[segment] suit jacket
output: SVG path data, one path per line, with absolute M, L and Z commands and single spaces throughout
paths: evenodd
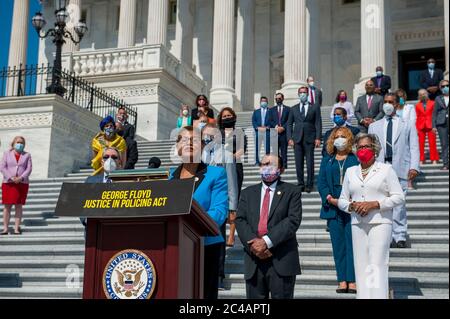
M 424 110 L 424 106 L 422 102 L 417 103 L 415 108 L 416 112 L 417 119 L 416 120 L 416 127 L 418 131 L 423 131 L 421 130 L 427 131 L 431 130 L 433 127 L 433 113 L 435 105 L 435 102 L 431 100 L 428 100 L 426 104 L 426 108 Z
M 323 141 L 322 155 L 325 156 L 329 155 L 328 154 L 326 149 L 327 145 L 327 142 L 331 135 L 334 129 L 338 128 L 336 127 L 334 128 L 329 130 L 324 134 Z M 346 125 L 345 127 L 351 130 L 352 133 L 354 137 L 360 133 L 360 129 L 349 125 Z
M 373 94 L 372 104 L 370 110 L 368 108 L 367 98 L 367 94 L 366 94 L 359 97 L 356 104 L 355 109 L 355 116 L 359 125 L 364 118 L 371 118 L 376 121 L 382 119 L 384 116 L 383 106 L 384 102 L 383 97 L 377 94 Z
M 420 173 L 419 160 L 420 162 L 420 156 L 417 129 L 408 121 L 397 117 L 399 121 L 397 130 L 396 131 L 396 136 L 393 136 L 393 151 L 392 166 L 398 177 L 406 180 L 408 177 L 409 170 L 413 169 Z M 385 139 L 386 134 L 384 128 L 385 120 L 381 120 L 373 123 L 369 126 L 369 133 L 377 135 L 379 137 L 382 148 L 378 157 L 377 160 L 384 163 L 385 162 L 386 146 Z
M 127 146 L 127 159 L 125 164 L 124 169 L 134 169 L 135 165 L 138 161 L 138 151 L 137 142 L 133 139 L 129 138 L 126 140 Z
M 282 133 L 278 135 L 280 136 L 286 136 L 287 130 L 288 122 L 290 111 L 290 107 L 285 105 L 283 105 L 283 111 L 281 117 L 281 126 L 286 130 Z M 278 118 L 279 118 L 278 111 L 278 105 L 274 105 L 270 110 L 271 114 L 271 118 L 273 122 L 272 126 L 276 127 L 279 123 Z
M 444 80 L 444 76 L 443 71 L 439 69 L 435 69 L 434 72 L 433 77 L 431 77 L 428 69 L 422 71 L 420 77 L 420 84 L 423 89 L 426 89 L 433 86 L 439 86 L 440 81 Z
M 321 108 L 322 104 L 322 90 L 318 88 L 314 87 L 315 99 L 314 101 L 316 105 L 317 103 Z M 311 88 L 308 88 L 309 98 L 309 102 L 311 99 Z
M 433 128 L 437 128 L 439 126 L 446 126 L 448 123 L 448 112 L 449 106 L 446 106 L 445 102 L 444 97 L 442 94 L 441 96 L 437 97 L 435 101 L 434 110 L 433 108 L 432 124 Z
M 20 157 L 18 163 L 16 159 L 14 150 L 8 150 L 4 152 L 3 157 L 0 163 L 0 171 L 3 176 L 3 182 L 5 183 L 12 182 L 12 177 L 22 177 L 22 183 L 29 184 L 29 177 L 32 171 L 32 166 L 31 153 L 23 152 Z
M 131 138 L 131 139 L 135 139 L 135 127 L 131 124 L 127 122 L 125 122 L 124 126 L 124 130 L 117 133 L 121 136 L 126 140 L 126 139 Z
M 302 215 L 301 192 L 297 186 L 279 181 L 271 204 L 268 221 L 268 236 L 274 245 L 270 250 L 273 255 L 272 260 L 274 268 L 278 275 L 283 276 L 294 276 L 301 273 L 298 250 L 298 245 L 296 234 L 301 222 Z M 242 191 L 241 198 L 239 202 L 235 224 L 241 241 L 244 247 L 245 280 L 252 278 L 257 268 L 258 258 L 252 254 L 247 242 L 257 237 L 260 214 L 261 193 L 262 183 L 249 187 Z
M 199 119 L 198 114 L 198 107 L 197 107 L 193 109 L 192 112 L 191 116 L 193 121 Z M 214 119 L 214 111 L 210 108 L 208 108 L 207 116 L 212 119 Z
M 319 104 L 316 103 L 315 105 L 309 105 L 308 113 L 306 115 L 304 121 L 301 117 L 300 108 L 300 104 L 293 106 L 290 111 L 287 128 L 287 136 L 288 140 L 294 140 L 295 143 L 300 143 L 304 138 L 306 142 L 310 143 L 314 143 L 316 139 L 320 140 L 322 136 L 322 127 L 321 110 Z
M 201 162 L 196 173 L 195 191 L 194 190 L 193 198 L 216 223 L 219 228 L 224 224 L 228 214 L 228 189 L 226 172 L 224 168 L 220 167 L 209 166 Z M 224 242 L 224 238 L 220 234 L 214 237 L 206 236 L 204 242 L 205 245 L 210 245 Z M 177 168 L 171 170 L 170 179 L 179 179 L 182 167 L 181 165 Z
M 261 112 L 262 112 L 261 107 L 253 112 L 252 119 L 252 124 L 255 131 L 257 131 L 258 127 L 267 126 L 268 130 L 275 127 L 275 123 L 279 122 L 278 121 L 277 118 L 273 118 L 272 116 L 273 116 L 271 111 L 269 108 L 266 110 L 265 123 L 262 123 L 262 119 Z
M 371 79 L 374 83 L 376 88 L 381 88 L 381 95 L 383 95 L 383 96 L 387 94 L 391 88 L 391 77 L 386 75 L 383 75 L 381 79 L 381 84 L 382 85 L 378 86 L 378 77 L 374 77 Z
M 327 196 L 330 195 L 334 198 L 339 198 L 341 193 L 342 187 L 340 178 L 340 170 L 334 165 L 336 161 L 335 155 L 331 156 L 328 155 L 323 157 L 320 168 L 318 179 L 318 190 L 321 197 L 322 207 L 320 214 L 320 219 L 334 219 L 339 211 L 341 211 L 338 207 L 329 204 L 327 200 Z M 347 158 L 343 167 L 344 175 L 348 168 L 359 165 L 359 161 L 354 153 L 350 153 Z
M 363 179 L 360 165 L 348 168 L 344 180 L 342 187 L 341 195 L 338 202 L 339 209 L 346 212 L 351 213 L 352 224 L 392 224 L 393 216 L 393 208 L 401 205 L 405 203 L 405 196 L 397 176 L 391 165 L 386 164 L 376 161 L 373 167 L 365 179 Z M 350 205 L 353 201 L 357 202 L 372 201 L 378 201 L 380 204 L 380 209 L 371 210 L 367 215 L 363 217 L 349 210 Z

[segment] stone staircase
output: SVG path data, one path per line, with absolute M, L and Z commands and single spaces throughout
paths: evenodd
M 83 266 L 84 260 L 84 237 L 83 228 L 77 218 L 56 218 L 53 214 L 62 182 L 83 182 L 92 170 L 88 168 L 82 168 L 77 172 L 70 174 L 63 178 L 32 180 L 27 204 L 24 213 L 23 236 L 0 236 L 0 298 L 80 298 L 82 293 Z M 440 165 L 423 165 L 423 175 L 418 177 L 416 185 L 417 190 L 411 191 L 407 199 L 411 248 L 405 249 L 392 249 L 390 263 L 390 284 L 394 291 L 395 298 L 419 298 L 436 299 L 449 298 L 449 178 L 448 173 L 440 171 Z M 297 233 L 300 257 L 303 274 L 296 279 L 295 298 L 354 298 L 354 295 L 339 295 L 335 294 L 336 282 L 335 271 L 329 235 L 326 231 L 326 222 L 319 219 L 320 205 L 319 194 L 315 193 L 303 195 L 303 218 L 301 226 Z M 220 298 L 245 298 L 245 283 L 243 277 L 243 255 L 242 246 L 238 239 L 236 246 L 227 250 L 226 267 L 227 278 L 225 283 L 227 290 L 219 292 Z M 173 166 L 169 158 L 173 141 L 161 141 L 151 142 L 139 141 L 139 168 L 146 167 L 149 157 L 160 156 L 164 166 Z M 260 182 L 258 168 L 249 163 L 245 167 L 244 187 Z M 289 150 L 289 168 L 282 179 L 288 182 L 296 183 L 294 159 L 292 150 Z M 238 113 L 239 127 L 251 127 L 251 113 Z M 323 107 L 324 131 L 332 126 L 329 120 L 330 108 Z M 315 162 L 317 175 L 321 157 L 320 150 L 316 150 Z M 249 137 L 249 154 L 254 153 L 253 138 Z

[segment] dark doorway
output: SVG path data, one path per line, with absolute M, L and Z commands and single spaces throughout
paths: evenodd
M 408 96 L 408 100 L 417 100 L 417 93 L 420 88 L 420 73 L 427 68 L 426 63 L 429 58 L 434 58 L 436 61 L 436 68 L 443 70 L 445 70 L 445 50 L 444 46 L 439 48 L 421 49 L 417 50 L 403 51 L 398 51 L 399 69 L 399 87 L 405 89 Z

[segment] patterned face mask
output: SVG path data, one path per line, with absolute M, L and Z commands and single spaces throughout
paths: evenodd
M 260 169 L 261 179 L 262 177 L 263 182 L 268 183 L 272 183 L 279 179 L 281 172 L 279 168 L 272 166 L 265 166 Z

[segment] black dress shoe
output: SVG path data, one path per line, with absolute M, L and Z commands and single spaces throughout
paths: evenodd
M 398 248 L 407 248 L 406 241 L 400 241 L 396 243 L 397 247 Z
M 350 289 L 350 287 L 347 291 L 348 294 L 356 294 L 357 292 L 357 290 L 355 289 Z
M 336 291 L 337 294 L 343 294 L 347 293 L 348 289 L 349 288 L 337 288 Z
M 309 194 L 310 193 L 312 192 L 312 187 L 306 187 L 305 190 L 305 192 Z
M 397 248 L 397 243 L 393 240 L 390 245 L 390 248 Z

